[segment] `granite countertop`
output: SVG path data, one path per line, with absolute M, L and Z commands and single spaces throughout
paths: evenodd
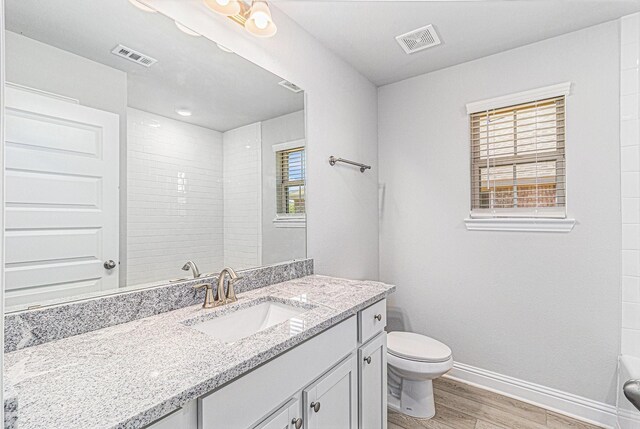
M 188 402 L 245 373 L 345 319 L 394 291 L 396 287 L 377 282 L 349 280 L 312 275 L 239 294 L 235 303 L 213 309 L 204 309 L 196 305 L 5 354 L 5 371 L 18 398 L 19 429 L 61 429 L 140 428 L 167 414 Z M 273 300 L 304 308 L 305 312 L 299 315 L 293 324 L 287 321 L 250 336 L 228 344 L 199 332 L 188 325 L 228 313 L 237 307 L 247 307 L 266 300 Z

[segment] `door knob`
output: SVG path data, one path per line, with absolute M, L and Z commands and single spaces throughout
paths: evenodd
M 378 314 L 374 316 L 374 319 L 378 321 L 381 321 L 382 319 L 382 315 L 380 314 Z
M 367 364 L 371 364 L 372 358 L 371 360 L 371 356 L 367 356 L 369 357 L 364 358 L 364 360 Z
M 105 269 L 110 270 L 114 269 L 116 266 L 117 265 L 115 261 L 111 260 L 105 261 L 103 265 Z
M 292 425 L 294 425 L 295 429 L 300 429 L 302 426 L 303 422 L 302 418 L 294 418 L 291 422 Z
M 319 412 L 320 408 L 320 402 L 312 402 L 310 405 L 310 406 L 315 412 Z

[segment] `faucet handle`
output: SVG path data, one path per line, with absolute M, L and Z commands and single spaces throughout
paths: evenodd
M 228 283 L 227 293 L 226 295 L 227 301 L 232 302 L 238 301 L 237 300 L 237 299 L 233 285 L 238 281 L 243 279 L 243 277 L 234 277 L 236 278 L 231 278 Z
M 213 287 L 211 283 L 204 283 L 197 285 L 193 286 L 194 289 L 199 289 L 204 288 L 206 289 L 205 294 L 205 298 L 204 302 L 202 306 L 204 308 L 211 308 L 217 305 L 216 304 L 215 298 L 213 292 Z

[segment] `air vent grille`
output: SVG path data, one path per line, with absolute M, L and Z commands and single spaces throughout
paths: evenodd
M 279 86 L 280 85 L 286 88 L 295 93 L 298 93 L 302 91 L 302 88 L 301 88 L 294 84 L 286 80 L 282 80 L 284 81 L 279 82 Z
M 123 45 L 117 45 L 111 52 L 116 55 L 138 64 L 147 67 L 149 67 L 157 62 L 157 60 L 140 52 L 127 47 Z
M 441 44 L 440 38 L 432 25 L 427 25 L 427 26 L 414 30 L 396 37 L 396 40 L 407 54 L 413 53 Z

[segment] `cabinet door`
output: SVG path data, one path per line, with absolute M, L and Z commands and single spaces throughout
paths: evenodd
M 306 429 L 357 429 L 357 368 L 356 357 L 352 355 L 309 388 L 303 391 L 303 402 L 304 418 L 306 422 Z
M 268 418 L 262 423 L 258 425 L 255 429 L 300 429 L 303 425 L 303 421 L 300 410 L 300 401 L 297 399 L 293 399 L 290 401 Z
M 359 429 L 387 429 L 387 361 L 386 332 L 382 332 L 358 350 L 359 372 Z

